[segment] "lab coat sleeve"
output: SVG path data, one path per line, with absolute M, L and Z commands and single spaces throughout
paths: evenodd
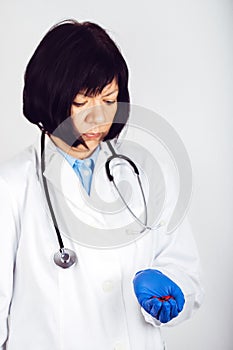
M 0 249 L 0 350 L 5 350 L 6 346 L 6 342 L 8 334 L 8 318 L 12 295 L 13 289 L 13 277 L 14 263 L 16 254 L 17 244 L 17 233 L 18 229 L 17 210 L 16 202 L 12 194 L 12 191 L 7 184 L 5 180 L 0 177 Z
M 197 249 L 191 230 L 190 225 L 186 218 L 177 229 L 172 234 L 161 233 L 161 248 L 159 253 L 154 258 L 152 265 L 152 267 L 162 272 L 177 284 L 181 289 L 185 297 L 185 301 L 184 308 L 178 316 L 169 322 L 162 325 L 169 326 L 173 326 L 191 317 L 191 316 L 200 306 L 203 300 L 204 294 L 201 282 L 201 271 L 199 257 Z M 150 315 L 143 309 L 142 310 L 145 320 L 155 326 L 159 326 L 162 324 Z

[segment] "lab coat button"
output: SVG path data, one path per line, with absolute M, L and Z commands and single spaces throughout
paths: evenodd
M 87 176 L 89 175 L 89 171 L 88 170 L 84 170 L 83 173 L 86 177 Z
M 88 167 L 90 167 L 91 163 L 91 160 L 90 159 L 86 159 L 85 161 L 84 159 L 84 164 Z
M 114 347 L 114 350 L 125 350 L 125 348 L 123 344 L 119 342 L 117 342 Z
M 109 280 L 107 280 L 103 282 L 102 287 L 103 291 L 106 292 L 111 292 L 113 290 L 114 284 L 113 286 L 113 281 Z

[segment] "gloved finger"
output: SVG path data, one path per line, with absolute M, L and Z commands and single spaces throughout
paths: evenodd
M 162 302 L 156 298 L 152 298 L 154 299 L 151 299 L 152 303 L 152 307 L 150 313 L 152 316 L 158 319 L 159 319 L 159 317 L 163 303 L 164 302 Z
M 145 312 L 146 310 L 149 314 L 153 305 L 152 304 L 152 300 L 150 299 L 144 299 L 141 304 L 141 305 L 145 310 Z
M 176 301 L 172 298 L 168 301 L 170 304 L 170 319 L 171 319 L 178 316 L 178 310 Z
M 161 310 L 159 316 L 159 318 L 160 322 L 165 323 L 166 323 L 171 320 L 171 303 L 170 305 L 169 301 L 164 301 L 162 304 Z
M 179 287 L 174 290 L 176 291 L 173 291 L 172 295 L 176 301 L 177 304 L 177 308 L 178 312 L 181 312 L 183 308 L 185 301 L 185 299 L 183 293 Z
M 143 301 L 142 305 L 145 310 L 154 317 L 157 318 L 158 318 L 159 313 L 162 305 L 162 302 L 155 298 L 150 298 L 152 299 L 148 299 L 144 301 Z

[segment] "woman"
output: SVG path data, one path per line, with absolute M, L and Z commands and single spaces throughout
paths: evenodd
M 144 224 L 142 238 L 135 240 L 124 236 L 111 235 L 107 230 L 112 226 L 121 233 L 126 214 L 121 210 L 112 209 L 110 224 L 98 201 L 91 202 L 98 191 L 104 196 L 118 196 L 117 192 L 102 184 L 106 182 L 100 166 L 111 153 L 111 145 L 107 141 L 116 140 L 127 122 L 129 113 L 128 70 L 125 61 L 116 45 L 104 30 L 96 24 L 69 20 L 56 25 L 46 34 L 33 55 L 26 69 L 24 92 L 24 114 L 29 121 L 37 125 L 42 131 L 41 143 L 34 145 L 1 166 L 0 176 L 1 192 L 1 218 L 0 271 L 0 298 L 1 312 L 0 343 L 1 349 L 13 350 L 26 349 L 62 349 L 77 350 L 109 349 L 159 350 L 165 347 L 159 330 L 162 324 L 176 324 L 190 317 L 193 311 L 199 307 L 202 295 L 198 272 L 198 256 L 188 225 L 185 221 L 171 236 L 163 234 L 167 227 L 158 227 L 156 234 Z M 58 251 L 56 232 L 60 247 Z

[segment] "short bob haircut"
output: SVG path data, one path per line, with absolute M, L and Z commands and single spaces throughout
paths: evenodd
M 84 93 L 89 96 L 94 96 L 102 91 L 104 87 L 108 84 L 115 78 L 118 85 L 119 91 L 117 102 L 126 102 L 120 105 L 129 105 L 128 79 L 128 69 L 125 61 L 117 46 L 107 33 L 99 25 L 89 22 L 84 22 L 80 23 L 75 20 L 67 20 L 57 24 L 50 29 L 39 44 L 29 62 L 27 66 L 24 79 L 23 104 L 23 113 L 28 120 L 41 128 L 41 123 L 48 134 L 52 134 L 55 130 L 59 130 L 59 125 L 66 124 L 62 122 L 70 117 L 71 107 L 75 97 L 80 92 Z M 113 123 L 105 140 L 117 137 L 127 121 L 129 114 L 129 107 L 125 107 L 119 111 L 119 105 Z M 65 135 L 59 134 L 55 135 L 60 137 L 70 145 L 74 145 L 74 137 L 75 133 L 72 126 L 67 133 L 73 133 L 73 135 Z M 76 141 L 76 145 L 81 142 Z

